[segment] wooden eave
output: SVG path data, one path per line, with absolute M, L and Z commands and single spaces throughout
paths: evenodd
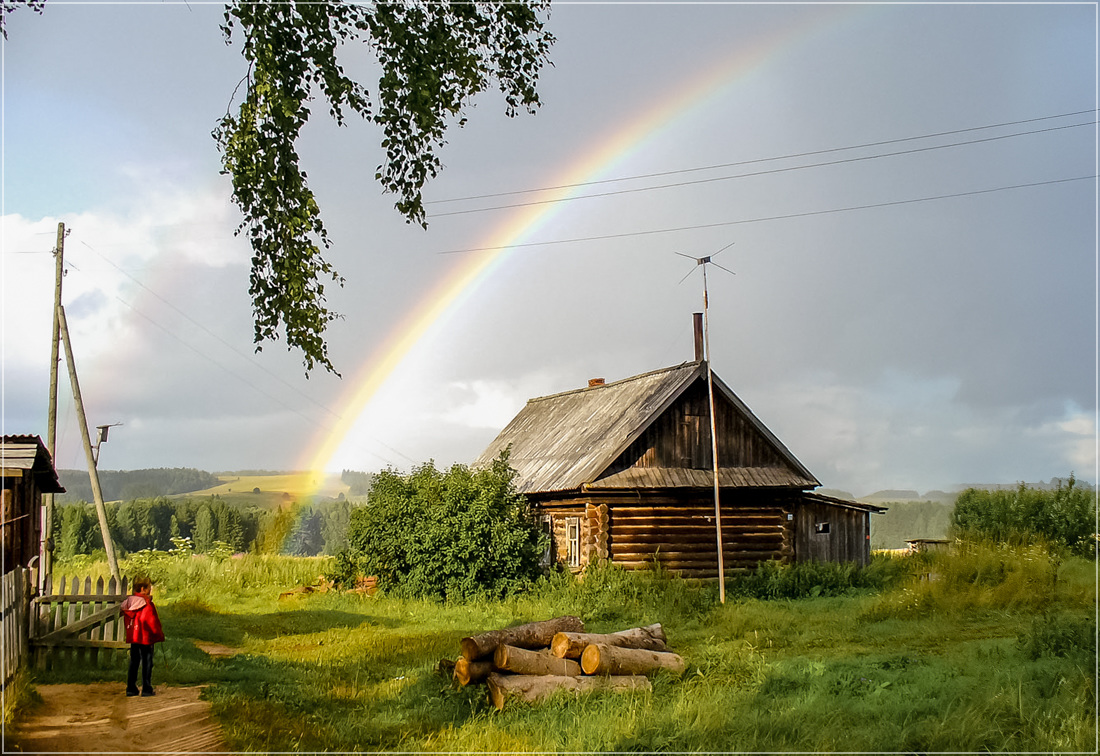
M 49 452 L 38 436 L 18 435 L 20 436 L 3 436 L 0 440 L 0 472 L 3 478 L 22 478 L 32 476 L 36 479 L 39 489 L 43 493 L 64 493 L 65 489 L 61 486 Z
M 843 499 L 810 492 L 807 492 L 802 495 L 804 499 L 827 505 L 851 509 L 874 514 L 881 514 L 886 512 L 888 508 L 866 503 Z

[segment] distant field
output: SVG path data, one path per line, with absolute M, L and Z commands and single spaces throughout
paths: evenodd
M 215 495 L 229 502 L 267 507 L 276 506 L 282 502 L 299 501 L 313 495 L 336 499 L 341 493 L 347 495 L 349 487 L 342 482 L 338 473 L 324 474 L 303 472 L 263 475 L 248 475 L 218 474 L 221 485 L 184 495 L 188 497 Z

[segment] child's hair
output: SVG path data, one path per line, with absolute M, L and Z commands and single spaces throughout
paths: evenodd
M 135 592 L 139 591 L 143 588 L 147 587 L 152 588 L 152 582 L 148 576 L 137 576 L 132 583 L 132 588 Z

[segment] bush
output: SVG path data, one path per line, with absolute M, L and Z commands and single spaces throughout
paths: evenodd
M 442 473 L 431 462 L 416 468 L 407 477 L 389 469 L 375 476 L 366 506 L 351 511 L 347 552 L 338 558 L 334 579 L 346 583 L 358 575 L 376 575 L 382 589 L 406 596 L 466 600 L 478 597 L 499 598 L 527 588 L 541 573 L 540 558 L 548 546 L 524 498 L 514 488 L 515 471 L 508 465 L 506 451 L 488 469 L 474 470 L 459 464 Z
M 1031 488 L 1021 483 L 1014 491 L 990 491 L 970 488 L 959 495 L 951 518 L 952 528 L 959 537 L 970 539 L 986 539 L 1016 545 L 1028 545 L 1042 540 L 1081 556 L 1094 556 L 1096 552 L 1096 521 L 1095 492 L 1078 487 L 1072 474 L 1066 483 L 1060 482 L 1054 491 L 1044 491 Z

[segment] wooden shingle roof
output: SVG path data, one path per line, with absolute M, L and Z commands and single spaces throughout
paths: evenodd
M 691 384 L 706 376 L 706 363 L 691 362 L 613 382 L 530 400 L 473 464 L 486 467 L 504 449 L 510 446 L 509 462 L 517 472 L 516 487 L 523 493 L 567 491 L 587 486 L 602 488 L 655 488 L 678 487 L 704 488 L 714 484 L 711 471 L 685 468 L 631 468 L 601 476 L 625 449 L 647 429 Z M 763 436 L 786 464 L 782 467 L 721 467 L 718 473 L 721 486 L 813 488 L 821 484 L 715 375 L 715 400 L 725 399 Z
M 64 493 L 65 489 L 61 486 L 49 452 L 39 436 L 31 435 L 5 435 L 0 438 L 0 473 L 3 477 L 20 478 L 27 476 L 36 476 L 40 492 L 45 493 Z

